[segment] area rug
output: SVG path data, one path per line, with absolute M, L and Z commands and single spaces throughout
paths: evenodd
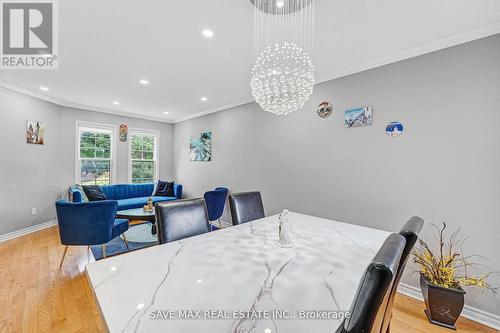
M 106 257 L 109 257 L 127 252 L 151 246 L 158 244 L 156 235 L 151 234 L 151 222 L 137 225 L 130 226 L 129 230 L 125 233 L 129 246 L 128 250 L 122 237 L 117 237 L 106 244 Z M 100 245 L 91 246 L 91 250 L 96 260 L 103 259 L 102 246 Z

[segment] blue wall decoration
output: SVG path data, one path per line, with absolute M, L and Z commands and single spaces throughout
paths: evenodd
M 403 133 L 404 129 L 404 127 L 402 123 L 400 122 L 390 122 L 386 127 L 386 134 L 392 137 L 395 137 L 399 136 Z

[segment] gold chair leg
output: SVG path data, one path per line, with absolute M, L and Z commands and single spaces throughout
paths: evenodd
M 222 224 L 220 217 L 218 220 L 220 229 L 222 229 L 222 227 L 223 229 Z
M 123 235 L 122 233 L 123 239 L 127 248 L 128 250 L 129 248 L 128 240 L 127 240 L 124 232 Z
M 106 257 L 106 244 L 102 244 L 102 248 L 103 256 L 104 260 Z
M 66 245 L 61 261 L 59 267 L 61 268 L 63 264 L 64 260 L 68 250 L 68 246 Z

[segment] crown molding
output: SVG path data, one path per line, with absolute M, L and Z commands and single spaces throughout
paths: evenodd
M 210 109 L 197 113 L 184 117 L 175 119 L 174 118 L 173 123 L 177 123 L 196 118 L 206 115 L 229 109 L 232 108 L 246 104 L 254 102 L 254 101 L 253 97 L 249 96 L 248 96 L 237 101 Z
M 317 77 L 316 84 L 317 84 L 351 75 L 393 63 L 416 57 L 422 55 L 473 41 L 500 33 L 500 23 L 493 24 L 484 26 L 458 34 L 452 35 L 439 40 L 417 46 L 381 57 L 358 65 L 342 68 L 322 75 Z M 182 118 L 174 119 L 173 123 L 176 123 L 192 119 L 231 108 L 241 105 L 254 102 L 254 99 L 249 96 L 238 101 L 204 111 Z
M 64 107 L 69 108 L 79 109 L 96 112 L 111 114 L 125 117 L 129 117 L 160 122 L 169 123 L 173 123 L 171 120 L 158 117 L 145 116 L 140 114 L 124 111 L 101 108 L 89 105 L 74 103 L 63 100 L 42 94 L 26 89 L 19 87 L 3 81 L 0 81 L 0 87 L 7 89 L 54 104 Z
M 476 40 L 488 37 L 500 33 L 500 22 L 493 24 L 484 26 L 457 34 L 448 36 L 444 38 L 428 43 L 423 44 L 378 58 L 364 63 L 339 69 L 320 76 L 317 79 L 317 84 L 339 78 L 362 72 L 368 70 L 416 57 L 455 46 Z
M 390 64 L 422 55 L 455 46 L 500 33 L 500 22 L 493 24 L 487 25 L 457 34 L 448 36 L 439 40 L 417 46 L 381 57 L 358 65 L 342 68 L 319 76 L 316 81 L 317 84 L 362 72 L 371 69 Z M 74 108 L 117 115 L 168 123 L 177 123 L 211 114 L 246 104 L 254 102 L 254 99 L 250 96 L 245 97 L 233 102 L 216 107 L 184 117 L 176 118 L 171 120 L 155 117 L 145 116 L 137 113 L 101 108 L 93 106 L 74 103 L 51 97 L 22 88 L 0 81 L 0 86 L 24 94 L 55 104 L 65 107 Z

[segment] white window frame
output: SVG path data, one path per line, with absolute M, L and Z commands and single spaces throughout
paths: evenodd
M 154 158 L 155 172 L 153 182 L 156 182 L 159 178 L 159 149 L 160 133 L 158 130 L 154 130 L 135 128 L 129 128 L 128 139 L 128 182 L 132 185 L 132 135 L 146 135 L 154 137 L 154 150 L 153 154 Z
M 80 185 L 81 181 L 81 169 L 80 146 L 80 128 L 86 128 L 110 132 L 111 133 L 110 154 L 111 168 L 110 166 L 111 175 L 110 180 L 110 184 L 116 184 L 116 161 L 117 149 L 116 140 L 117 126 L 108 124 L 97 123 L 82 121 L 77 120 L 75 128 L 75 183 Z

